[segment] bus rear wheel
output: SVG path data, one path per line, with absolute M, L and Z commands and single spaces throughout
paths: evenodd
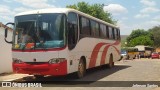
M 110 68 L 114 67 L 113 57 L 114 56 L 110 55 L 108 67 Z
M 78 66 L 78 70 L 77 74 L 78 78 L 80 78 L 84 77 L 84 76 L 86 72 L 86 68 L 85 63 L 83 59 L 80 59 L 79 65 Z

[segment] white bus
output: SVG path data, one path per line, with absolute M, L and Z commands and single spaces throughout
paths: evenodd
M 13 68 L 13 72 L 33 75 L 37 78 L 42 77 L 46 75 L 51 75 L 55 76 L 60 75 L 66 75 L 71 73 L 76 72 L 79 78 L 84 77 L 86 69 L 93 68 L 102 65 L 108 64 L 109 67 L 113 67 L 115 61 L 120 60 L 120 31 L 118 27 L 86 14 L 79 11 L 73 9 L 63 8 L 53 8 L 51 9 L 46 9 L 30 11 L 21 13 L 16 15 L 14 23 L 7 23 L 14 25 L 14 29 L 13 40 L 9 42 L 5 39 L 8 43 L 12 43 Z M 5 31 L 5 36 L 7 39 L 7 28 Z

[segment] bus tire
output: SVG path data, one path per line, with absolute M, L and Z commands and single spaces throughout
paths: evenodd
M 44 76 L 42 75 L 34 75 L 35 78 L 38 79 L 44 78 Z
M 110 68 L 114 67 L 113 57 L 112 53 L 109 58 L 109 64 L 107 66 Z
M 77 77 L 80 78 L 84 77 L 84 76 L 86 72 L 86 66 L 85 61 L 82 57 L 79 62 L 78 68 Z

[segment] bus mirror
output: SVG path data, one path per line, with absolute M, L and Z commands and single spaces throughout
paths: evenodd
M 8 32 L 8 28 L 6 28 L 5 31 L 5 38 L 7 38 Z
M 12 43 L 12 41 L 7 41 L 6 39 L 8 35 L 8 30 L 10 28 L 6 26 L 8 25 L 10 25 L 14 26 L 14 23 L 8 23 L 6 24 L 5 35 L 5 42 L 13 44 Z

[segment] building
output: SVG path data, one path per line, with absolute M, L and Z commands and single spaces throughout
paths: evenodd
M 5 28 L 6 26 L 4 24 L 0 23 L 0 73 L 11 72 L 12 72 L 12 57 L 11 48 L 11 44 L 6 43 L 4 40 L 4 34 Z M 9 29 L 7 40 L 12 40 L 12 31 L 13 30 Z
M 156 52 L 160 52 L 160 48 L 156 48 L 155 50 Z

